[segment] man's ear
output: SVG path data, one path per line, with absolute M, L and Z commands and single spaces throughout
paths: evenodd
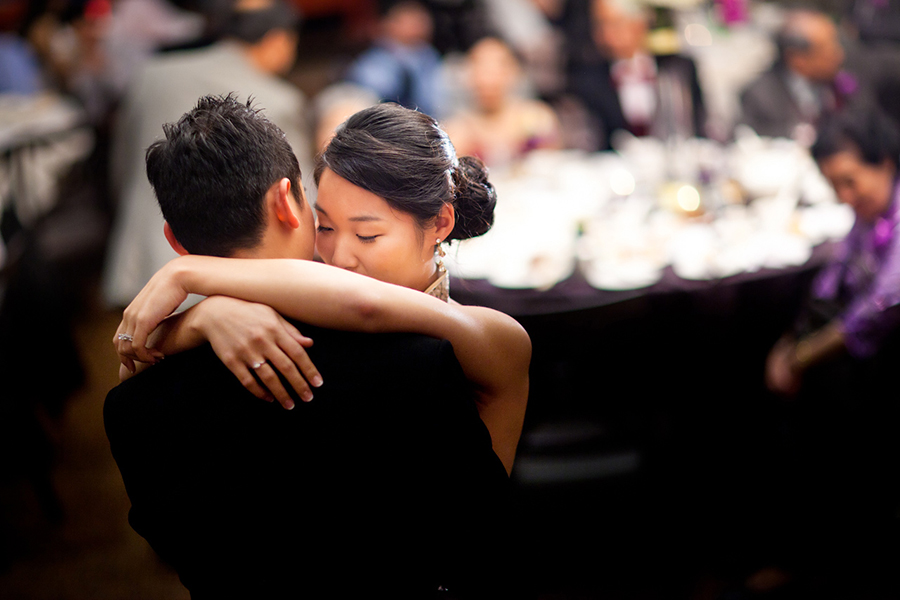
M 186 255 L 190 253 L 180 244 L 176 238 L 169 225 L 168 222 L 164 222 L 164 234 L 167 240 L 174 251 L 180 255 Z
M 277 219 L 285 225 L 293 229 L 300 228 L 300 222 L 296 212 L 302 208 L 295 200 L 291 192 L 291 182 L 289 178 L 283 178 L 270 189 L 271 198 L 270 205 Z
M 447 201 L 442 207 L 434 222 L 436 238 L 444 241 L 451 233 L 455 225 L 455 210 L 452 204 Z

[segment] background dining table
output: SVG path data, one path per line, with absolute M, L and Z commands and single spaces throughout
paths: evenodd
M 650 140 L 626 139 L 617 154 L 538 153 L 507 169 L 491 172 L 498 194 L 495 226 L 485 237 L 460 243 L 448 253 L 452 297 L 460 303 L 492 307 L 516 318 L 530 334 L 533 343 L 529 404 L 513 477 L 519 491 L 523 519 L 530 523 L 529 551 L 536 577 L 579 579 L 601 560 L 623 586 L 642 564 L 662 580 L 688 562 L 740 561 L 752 552 L 753 504 L 769 490 L 755 484 L 778 449 L 777 415 L 784 405 L 766 391 L 763 381 L 764 361 L 770 348 L 795 317 L 816 272 L 852 224 L 853 213 L 838 203 L 805 148 L 786 140 L 770 140 L 748 135 L 727 146 L 707 140 L 687 140 L 672 146 Z M 688 538 L 698 543 L 699 553 L 681 548 Z M 740 546 L 723 555 L 720 548 L 737 540 Z

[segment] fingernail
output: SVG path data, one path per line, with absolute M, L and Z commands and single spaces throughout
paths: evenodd
M 307 391 L 301 395 L 304 402 L 309 402 L 313 399 L 313 395 L 312 393 Z
M 321 376 L 317 375 L 312 378 L 312 379 L 310 383 L 315 387 L 319 387 L 323 385 L 323 380 Z
M 264 400 L 265 400 L 268 402 L 272 402 L 274 401 L 274 397 L 269 395 L 265 395 L 267 396 L 264 396 Z
M 284 404 L 284 408 L 287 410 L 293 410 L 295 406 L 294 402 L 292 401 L 288 401 Z

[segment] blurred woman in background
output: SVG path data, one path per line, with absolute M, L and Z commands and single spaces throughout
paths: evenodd
M 461 154 L 479 156 L 489 167 L 505 166 L 533 150 L 541 148 L 561 148 L 561 136 L 558 120 L 552 109 L 546 103 L 527 97 L 523 92 L 522 71 L 518 60 L 510 47 L 497 38 L 488 37 L 481 40 L 472 47 L 467 56 L 465 74 L 467 84 L 474 100 L 470 108 L 463 111 L 445 123 L 448 133 Z
M 900 233 L 900 186 L 897 167 L 900 162 L 900 131 L 892 120 L 877 111 L 838 113 L 821 124 L 812 153 L 822 173 L 832 185 L 840 201 L 852 207 L 857 218 L 851 230 L 813 282 L 811 294 L 792 330 L 782 336 L 768 355 L 764 379 L 771 391 L 794 401 L 782 407 L 785 453 L 776 468 L 783 479 L 775 486 L 775 560 L 792 575 L 825 575 L 847 588 L 834 597 L 865 597 L 861 590 L 897 584 L 882 578 L 896 572 L 896 554 L 884 549 L 896 546 L 889 538 L 900 500 L 897 471 L 900 465 L 897 430 L 900 406 L 894 394 L 896 365 L 900 355 Z

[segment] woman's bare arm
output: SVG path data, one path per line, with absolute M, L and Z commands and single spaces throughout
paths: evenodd
M 450 340 L 467 377 L 477 387 L 480 413 L 491 434 L 495 450 L 510 472 L 521 429 L 527 395 L 530 342 L 524 330 L 510 317 L 486 308 L 453 306 L 418 291 L 389 284 L 329 266 L 301 260 L 223 259 L 212 257 L 186 256 L 174 260 L 156 275 L 127 309 L 117 334 L 133 334 L 133 342 L 114 340 L 121 353 L 131 353 L 139 359 L 149 333 L 191 293 L 206 295 L 219 294 L 270 305 L 281 314 L 319 326 L 337 329 L 372 332 L 408 331 Z
M 529 336 L 522 326 L 508 315 L 484 307 L 456 306 L 456 310 L 460 311 L 470 322 L 470 326 L 457 329 L 443 336 L 453 344 L 454 350 L 466 376 L 475 385 L 479 414 L 491 434 L 493 449 L 505 466 L 507 473 L 511 472 L 524 420 L 529 390 L 529 370 L 531 355 L 531 344 Z
M 119 350 L 150 363 L 156 358 L 146 347 L 148 335 L 183 302 L 189 293 L 211 296 L 217 294 L 269 305 L 280 313 L 322 327 L 363 332 L 409 331 L 440 337 L 450 326 L 458 325 L 459 315 L 444 302 L 419 292 L 311 261 L 283 259 L 229 259 L 201 256 L 183 256 L 171 261 L 155 275 L 125 311 L 114 342 Z M 134 340 L 118 339 L 119 334 L 129 334 Z

